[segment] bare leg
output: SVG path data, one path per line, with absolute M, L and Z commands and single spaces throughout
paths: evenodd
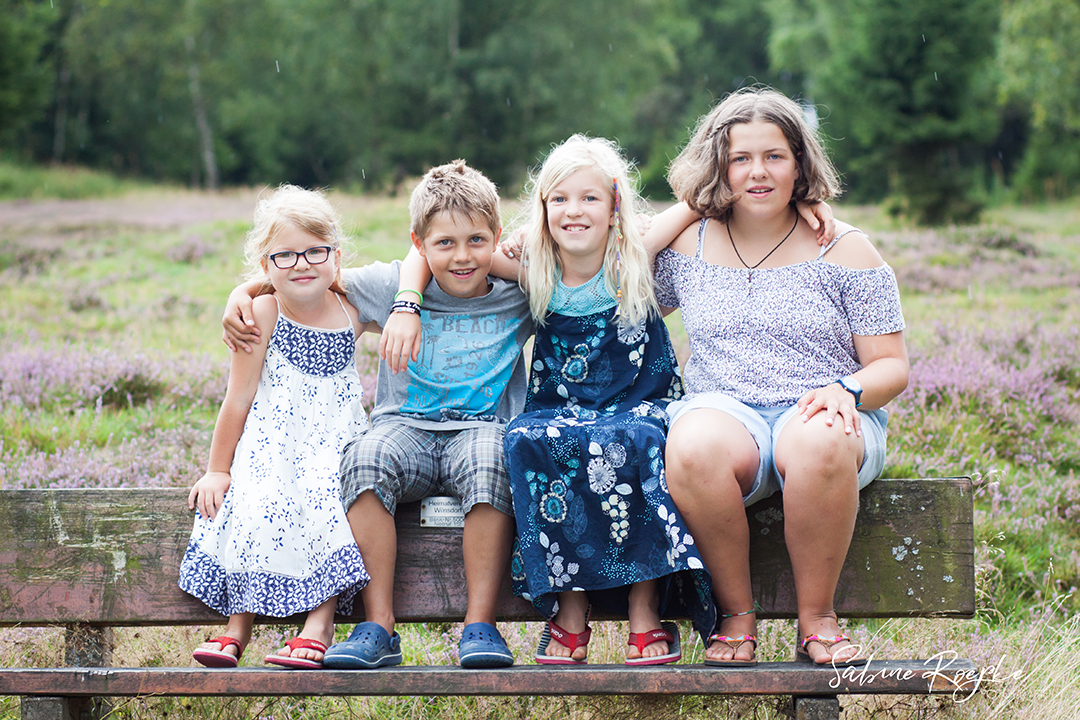
M 334 634 L 334 614 L 336 610 L 338 598 L 336 596 L 329 599 L 308 613 L 305 623 L 298 637 L 316 640 L 328 646 L 332 643 Z M 282 656 L 291 656 L 296 658 L 312 660 L 317 662 L 322 660 L 324 654 L 317 650 L 309 648 L 300 648 L 292 652 L 286 645 L 276 653 Z
M 395 617 L 393 607 L 393 589 L 396 560 L 396 529 L 393 516 L 386 509 L 373 490 L 362 492 L 346 513 L 352 533 L 363 558 L 365 566 L 371 578 L 368 584 L 360 591 L 366 619 L 380 625 L 390 634 L 394 633 Z
M 509 564 L 515 527 L 514 518 L 501 512 L 488 503 L 476 503 L 466 515 L 463 536 L 463 553 L 468 596 L 468 605 L 464 624 L 479 622 L 494 624 L 496 608 L 503 581 Z
M 733 417 L 717 410 L 699 409 L 686 414 L 669 430 L 666 453 L 666 471 L 670 493 L 695 540 L 696 545 L 713 579 L 713 593 L 721 614 L 741 613 L 754 608 L 749 563 L 749 530 L 742 498 L 751 488 L 757 472 L 759 457 L 757 445 L 749 431 Z M 756 633 L 756 615 L 750 614 L 721 619 L 717 632 L 733 637 Z M 705 657 L 716 660 L 749 660 L 754 658 L 754 645 L 745 642 L 735 653 L 729 646 L 716 642 L 707 648 Z
M 251 613 L 237 613 L 229 616 L 225 630 L 222 634 L 240 641 L 241 647 L 246 647 L 250 641 L 255 614 Z M 201 643 L 200 648 L 212 650 L 223 650 L 228 653 L 239 656 L 239 649 L 230 644 L 227 649 L 223 649 L 219 643 L 213 642 Z
M 552 620 L 558 625 L 568 632 L 576 634 L 583 632 L 586 628 L 587 624 L 586 618 L 588 606 L 588 600 L 584 591 L 565 591 L 558 593 L 558 611 Z M 573 650 L 553 640 L 549 643 L 545 654 L 549 656 L 562 657 L 571 657 L 575 660 L 582 661 L 587 658 L 587 647 L 579 647 Z
M 785 479 L 784 497 L 785 537 L 795 579 L 798 607 L 800 638 L 815 634 L 830 639 L 840 632 L 833 604 L 835 591 L 853 533 L 858 506 L 857 472 L 863 457 L 863 440 L 853 434 L 846 435 L 840 422 L 827 427 L 822 413 L 804 423 L 795 417 L 784 428 L 777 442 L 775 453 L 777 468 Z M 857 654 L 855 648 L 845 642 L 836 646 L 831 654 L 820 643 L 809 643 L 807 650 L 815 662 L 825 664 L 834 658 L 838 662 L 850 659 Z
M 661 627 L 658 611 L 659 603 L 659 587 L 656 579 L 632 584 L 628 597 L 629 609 L 629 628 L 631 633 L 646 633 Z M 666 654 L 669 650 L 667 642 L 661 640 L 647 645 L 641 653 L 635 645 L 628 645 L 627 659 L 635 659 L 643 657 L 655 657 Z

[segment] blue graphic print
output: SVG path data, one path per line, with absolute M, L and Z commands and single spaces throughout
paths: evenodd
M 437 421 L 465 419 L 495 420 L 499 402 L 508 384 L 520 351 L 516 338 L 522 327 L 523 319 L 502 317 L 495 313 L 443 315 L 433 319 L 430 313 L 421 311 L 421 322 L 423 343 L 418 362 L 409 364 L 410 381 L 407 398 L 400 408 L 401 414 Z

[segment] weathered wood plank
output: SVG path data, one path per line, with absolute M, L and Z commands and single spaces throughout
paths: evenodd
M 101 625 L 158 625 L 216 623 L 222 618 L 177 588 L 178 568 L 190 534 L 192 517 L 186 508 L 186 489 L 0 490 L 0 624 L 47 625 L 78 622 Z M 878 480 L 863 491 L 855 534 L 837 593 L 837 610 L 842 616 L 867 617 L 908 616 L 970 616 L 974 611 L 972 496 L 970 479 Z M 420 528 L 416 504 L 398 511 L 399 551 L 395 601 L 398 621 L 458 621 L 464 616 L 466 599 L 459 530 Z M 783 540 L 782 497 L 776 496 L 750 508 L 753 582 L 762 617 L 794 617 L 796 610 L 790 566 Z M 537 619 L 530 606 L 505 591 L 499 615 L 504 620 Z
M 712 669 L 702 666 L 677 665 L 655 668 L 630 668 L 620 665 L 595 665 L 552 668 L 532 665 L 496 670 L 465 670 L 455 667 L 403 667 L 364 671 L 289 671 L 255 668 L 216 670 L 201 668 L 87 668 L 0 670 L 0 695 L 136 696 L 159 695 L 173 696 L 400 695 L 597 695 L 620 694 L 704 695 L 725 694 L 819 695 L 836 694 L 916 694 L 967 693 L 976 667 L 969 661 L 955 661 L 951 667 L 939 669 L 937 661 L 908 660 L 874 663 L 860 676 L 858 669 L 841 675 L 839 670 L 811 667 L 802 663 L 765 663 L 753 668 Z

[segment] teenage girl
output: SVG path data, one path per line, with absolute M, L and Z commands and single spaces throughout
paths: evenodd
M 337 214 L 323 194 L 285 185 L 258 204 L 245 249 L 251 277 L 262 279 L 266 293 L 253 300 L 255 326 L 273 329 L 270 342 L 254 345 L 250 353 L 233 352 L 227 390 L 214 431 L 207 473 L 191 488 L 188 505 L 198 511 L 192 536 L 180 570 L 179 586 L 229 618 L 224 633 L 195 649 L 193 659 L 209 667 L 235 667 L 249 641 L 255 614 L 281 617 L 308 612 L 302 631 L 279 651 L 264 658 L 266 663 L 295 668 L 318 668 L 333 636 L 335 609 L 349 614 L 355 595 L 369 580 L 339 500 L 338 470 L 341 448 L 368 426 L 361 404 L 361 385 L 353 362 L 356 337 L 365 330 L 352 306 L 344 301 L 340 285 L 341 229 Z
M 756 662 L 756 621 L 749 566 L 749 534 L 744 507 L 783 490 L 786 544 L 791 558 L 798 608 L 798 659 L 823 664 L 859 664 L 865 659 L 839 628 L 832 601 L 854 528 L 859 490 L 880 474 L 884 464 L 887 413 L 881 408 L 905 389 L 908 369 L 899 296 L 894 274 L 862 232 L 838 222 L 837 238 L 823 248 L 795 208 L 795 202 L 825 201 L 839 193 L 836 173 L 797 104 L 771 89 L 751 88 L 732 94 L 701 120 L 689 143 L 670 168 L 669 180 L 678 198 L 705 219 L 688 227 L 657 257 L 656 284 L 659 305 L 681 308 L 692 354 L 684 370 L 687 397 L 669 407 L 667 470 L 671 494 L 691 530 L 712 577 L 721 620 L 709 637 L 706 664 L 747 665 Z

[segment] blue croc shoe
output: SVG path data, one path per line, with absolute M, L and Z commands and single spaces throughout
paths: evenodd
M 470 669 L 483 668 L 499 668 L 513 666 L 514 658 L 505 641 L 496 627 L 492 624 L 479 622 L 469 624 L 464 627 L 461 639 L 459 643 L 459 659 L 461 667 Z
M 403 659 L 399 635 L 396 631 L 391 637 L 379 624 L 372 622 L 363 622 L 356 625 L 347 640 L 333 645 L 324 654 L 323 667 L 335 669 L 370 669 L 401 664 Z

